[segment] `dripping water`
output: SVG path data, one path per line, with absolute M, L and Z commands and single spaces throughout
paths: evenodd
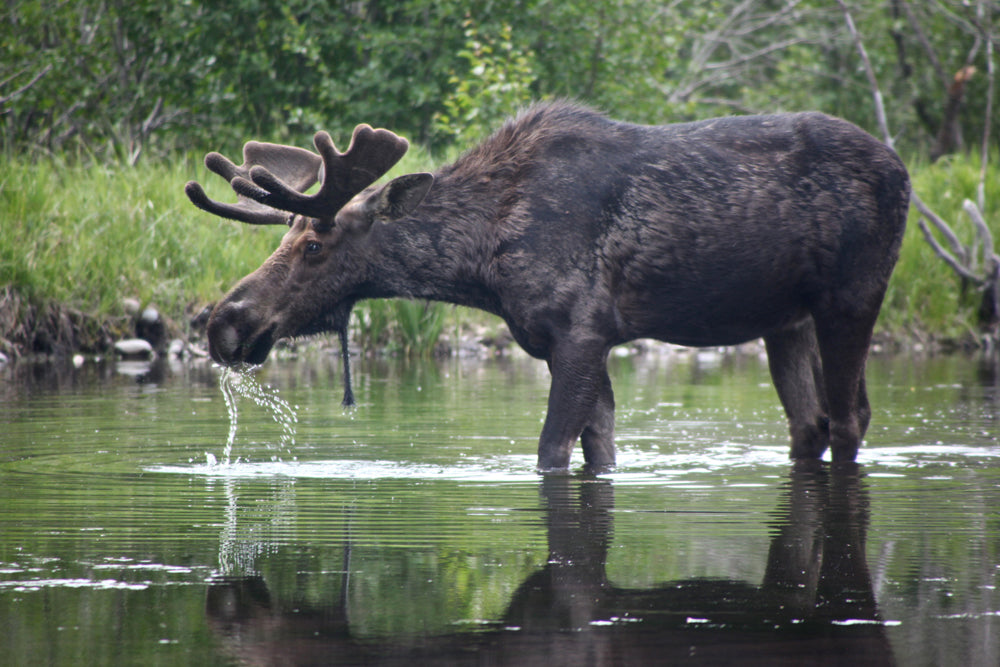
M 238 429 L 239 408 L 238 399 L 248 399 L 258 406 L 270 412 L 273 420 L 281 427 L 282 432 L 278 441 L 279 448 L 284 451 L 290 451 L 295 444 L 296 424 L 298 420 L 295 408 L 278 395 L 278 390 L 268 385 L 262 385 L 254 375 L 255 367 L 235 368 L 226 367 L 220 374 L 220 387 L 229 416 L 229 430 L 223 453 L 223 463 L 229 465 Z M 211 463 L 214 457 L 209 454 L 208 458 Z

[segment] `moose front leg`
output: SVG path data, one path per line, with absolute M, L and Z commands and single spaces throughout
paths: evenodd
M 552 378 L 547 413 L 538 448 L 538 467 L 543 470 L 567 468 L 573 447 L 579 438 L 582 443 L 585 460 L 589 468 L 600 469 L 615 465 L 614 432 L 614 399 L 610 379 L 607 373 L 607 349 L 601 345 L 589 350 L 585 345 L 576 345 L 570 350 L 554 352 L 549 362 Z

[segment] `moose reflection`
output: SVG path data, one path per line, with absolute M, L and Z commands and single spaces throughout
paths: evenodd
M 617 588 L 606 576 L 607 555 L 613 532 L 614 489 L 610 480 L 590 477 L 546 476 L 539 484 L 545 505 L 549 555 L 546 565 L 518 586 L 500 622 L 486 630 L 401 638 L 360 639 L 353 635 L 345 576 L 340 596 L 323 609 L 285 608 L 273 603 L 265 580 L 260 576 L 224 579 L 210 586 L 206 607 L 210 623 L 232 658 L 254 664 L 508 664 L 525 665 L 716 664 L 745 663 L 888 665 L 895 662 L 879 615 L 865 556 L 865 541 L 869 512 L 865 482 L 856 464 L 837 465 L 833 471 L 814 461 L 794 465 L 774 517 L 765 574 L 761 583 L 701 578 L 670 581 L 649 589 Z

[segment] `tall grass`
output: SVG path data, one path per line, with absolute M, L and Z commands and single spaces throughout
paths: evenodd
M 193 178 L 204 184 L 210 196 L 228 201 L 233 196 L 225 183 L 202 166 L 200 156 L 181 157 L 168 163 L 143 163 L 137 167 L 75 162 L 56 158 L 37 160 L 0 155 L 0 301 L 0 311 L 52 304 L 66 306 L 99 320 L 121 318 L 125 296 L 156 306 L 175 322 L 184 323 L 189 313 L 218 298 L 240 278 L 259 266 L 278 244 L 285 228 L 250 226 L 213 217 L 194 208 L 183 194 L 183 183 Z M 912 213 L 899 261 L 878 323 L 881 331 L 897 336 L 961 337 L 974 333 L 977 298 L 926 245 Z M 359 303 L 353 325 L 361 345 L 427 355 L 451 324 L 470 316 L 447 305 L 405 301 Z M 956 156 L 931 165 L 919 164 L 911 167 L 915 188 L 922 198 L 950 222 L 964 239 L 973 239 L 972 226 L 961 210 L 963 198 L 974 197 L 978 176 L 978 159 Z M 1000 243 L 1000 168 L 991 168 L 987 184 L 987 216 Z M 428 169 L 432 159 L 414 148 L 391 174 Z M 9 336 L 0 317 L 0 347 Z
M 183 192 L 184 183 L 194 178 L 203 184 L 211 197 L 228 201 L 234 198 L 226 183 L 203 167 L 199 156 L 182 157 L 168 163 L 147 163 L 135 167 L 53 159 L 34 160 L 0 155 L 0 300 L 0 311 L 8 311 L 0 323 L 24 319 L 29 308 L 61 306 L 86 315 L 92 321 L 114 321 L 124 316 L 124 298 L 137 299 L 142 306 L 152 304 L 181 327 L 191 314 L 220 297 L 236 281 L 259 266 L 277 246 L 286 228 L 253 226 L 213 217 L 193 207 Z M 395 301 L 359 303 L 354 325 L 367 343 L 418 355 L 430 354 L 445 326 L 450 308 L 442 304 Z M 393 170 L 393 174 L 426 169 L 430 158 L 418 148 Z M 0 326 L 0 351 L 11 334 Z
M 281 233 L 278 229 L 255 228 L 208 217 L 190 205 L 183 192 L 183 184 L 192 177 L 210 183 L 202 166 L 190 159 L 135 168 L 115 165 L 76 164 L 56 159 L 36 161 L 5 156 L 0 159 L 0 286 L 12 286 L 28 303 L 60 303 L 99 318 L 119 314 L 125 297 L 137 298 L 142 304 L 155 303 L 167 314 L 179 318 L 190 305 L 215 298 L 222 289 L 259 264 L 277 243 Z M 227 196 L 214 186 L 212 196 Z
M 947 265 L 931 249 L 918 225 L 918 214 L 912 207 L 899 261 L 893 275 L 879 321 L 879 329 L 896 337 L 919 338 L 931 337 L 961 339 L 977 336 L 976 310 L 980 302 L 980 295 L 971 285 L 965 285 Z M 964 243 L 971 244 L 975 238 L 974 226 L 962 209 L 962 203 L 966 197 L 975 201 L 979 175 L 979 156 L 951 155 L 932 165 L 924 163 L 909 165 L 914 191 L 940 216 L 946 220 Z M 986 209 L 983 213 L 996 241 L 1000 245 L 1000 168 L 995 158 L 988 170 L 985 186 Z
M 410 356 L 428 356 L 432 354 L 449 321 L 456 318 L 449 316 L 451 310 L 446 304 L 402 299 L 363 301 L 355 311 L 355 328 L 358 334 L 358 341 L 363 349 L 381 349 Z

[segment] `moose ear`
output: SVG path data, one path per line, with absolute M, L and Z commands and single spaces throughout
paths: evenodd
M 424 199 L 434 182 L 434 176 L 429 173 L 414 173 L 398 177 L 386 184 L 376 195 L 369 209 L 374 218 L 387 222 L 394 221 L 411 213 Z

